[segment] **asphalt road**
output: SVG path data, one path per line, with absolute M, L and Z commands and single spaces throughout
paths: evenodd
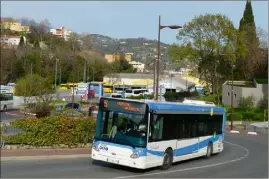
M 23 115 L 15 114 L 20 112 L 16 112 L 19 111 L 15 109 L 13 110 L 9 110 L 6 112 L 2 112 L 1 110 L 0 117 L 2 118 L 0 118 L 2 122 L 10 122 L 14 120 L 23 118 L 25 116 Z M 8 114 L 11 113 L 13 114 Z
M 72 159 L 33 161 L 17 161 L 1 162 L 1 177 L 24 178 L 32 177 L 53 178 L 115 178 L 194 178 L 231 178 L 229 177 L 238 178 L 268 178 L 268 137 L 259 135 L 260 136 L 226 136 L 225 149 L 223 152 L 208 159 L 203 158 L 182 162 L 174 165 L 170 170 L 164 171 L 157 169 L 152 169 L 145 171 L 140 171 L 124 167 L 96 162 L 92 163 L 92 159 Z

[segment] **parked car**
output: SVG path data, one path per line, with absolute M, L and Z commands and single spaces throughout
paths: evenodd
M 65 108 L 67 108 L 71 109 L 69 108 L 73 109 L 71 108 L 75 109 L 79 111 L 81 111 L 81 109 L 80 104 L 76 103 L 75 102 L 73 106 L 73 103 L 67 103 L 65 106 Z
M 110 97 L 115 98 L 123 98 L 123 96 L 121 94 L 117 93 L 112 93 Z

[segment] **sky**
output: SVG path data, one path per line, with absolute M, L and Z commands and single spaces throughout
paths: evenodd
M 1 17 L 7 17 L 22 18 L 24 17 L 38 21 L 38 22 L 47 18 L 53 27 L 58 27 L 63 26 L 75 32 L 80 33 L 85 32 L 89 33 L 106 35 L 115 38 L 133 38 L 142 37 L 150 39 L 157 39 L 158 33 L 158 16 L 161 15 L 161 25 L 183 25 L 192 20 L 195 16 L 207 13 L 218 13 L 225 14 L 234 23 L 235 27 L 239 27 L 239 22 L 243 14 L 246 1 L 158 1 L 74 1 L 1 1 Z M 262 28 L 268 32 L 268 1 L 252 1 L 252 5 L 256 26 Z M 176 37 L 178 30 L 164 29 L 161 32 L 161 41 L 169 44 L 178 43 Z

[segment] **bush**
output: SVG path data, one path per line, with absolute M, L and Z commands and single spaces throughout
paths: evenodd
M 192 92 L 187 91 L 181 92 L 175 92 L 167 91 L 164 95 L 164 96 L 167 102 L 168 101 L 182 101 L 186 98 L 190 98 L 197 97 L 198 95 L 198 93 L 196 91 Z
M 221 105 L 222 99 L 222 94 L 217 95 L 216 93 L 215 95 L 203 96 L 200 97 L 199 100 L 208 101 L 208 102 L 212 102 L 217 105 L 218 103 L 218 98 L 220 101 L 219 102 Z
M 258 106 L 263 109 L 268 109 L 268 95 L 264 95 L 264 97 L 259 101 Z
M 242 113 L 236 112 L 234 112 L 233 115 L 233 121 L 242 121 L 243 120 L 243 116 Z M 231 121 L 231 113 L 227 113 L 227 120 L 230 121 Z
M 31 108 L 30 112 L 35 113 L 37 118 L 39 118 L 46 117 L 51 115 L 51 110 L 53 109 L 52 106 L 49 105 L 45 103 L 41 103 L 36 105 L 32 108 Z
M 63 144 L 71 146 L 84 143 L 85 144 L 92 138 L 95 127 L 95 122 L 92 118 L 80 119 L 73 120 L 67 117 L 57 116 L 47 117 L 38 119 L 34 118 L 23 119 L 21 120 L 17 120 L 11 123 L 12 127 L 19 128 L 24 132 L 11 136 L 2 136 L 6 143 L 17 144 L 23 144 L 35 146 L 51 146 Z
M 250 108 L 254 107 L 255 100 L 254 96 L 250 96 L 246 97 L 241 97 L 239 101 L 239 104 L 238 104 L 240 108 Z
M 234 118 L 232 118 L 236 121 L 263 121 L 264 119 L 264 110 L 260 108 L 234 108 Z M 227 116 L 227 120 L 231 120 L 231 115 L 230 117 L 231 111 L 232 110 L 228 107 L 226 107 Z M 266 113 L 266 119 L 268 118 Z
M 154 98 L 153 94 L 149 95 L 145 95 L 141 94 L 138 96 L 129 96 L 128 99 L 153 99 Z

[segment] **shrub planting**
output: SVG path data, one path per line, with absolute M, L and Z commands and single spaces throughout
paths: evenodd
M 36 146 L 55 146 L 63 144 L 70 146 L 74 146 L 78 144 L 86 144 L 92 137 L 94 132 L 95 126 L 95 122 L 92 118 L 80 119 L 72 119 L 67 117 L 59 116 L 51 116 L 53 117 L 35 118 L 29 118 L 15 121 L 11 123 L 12 127 L 22 129 L 22 132 L 13 136 L 2 136 L 6 143 L 15 144 L 22 144 Z

